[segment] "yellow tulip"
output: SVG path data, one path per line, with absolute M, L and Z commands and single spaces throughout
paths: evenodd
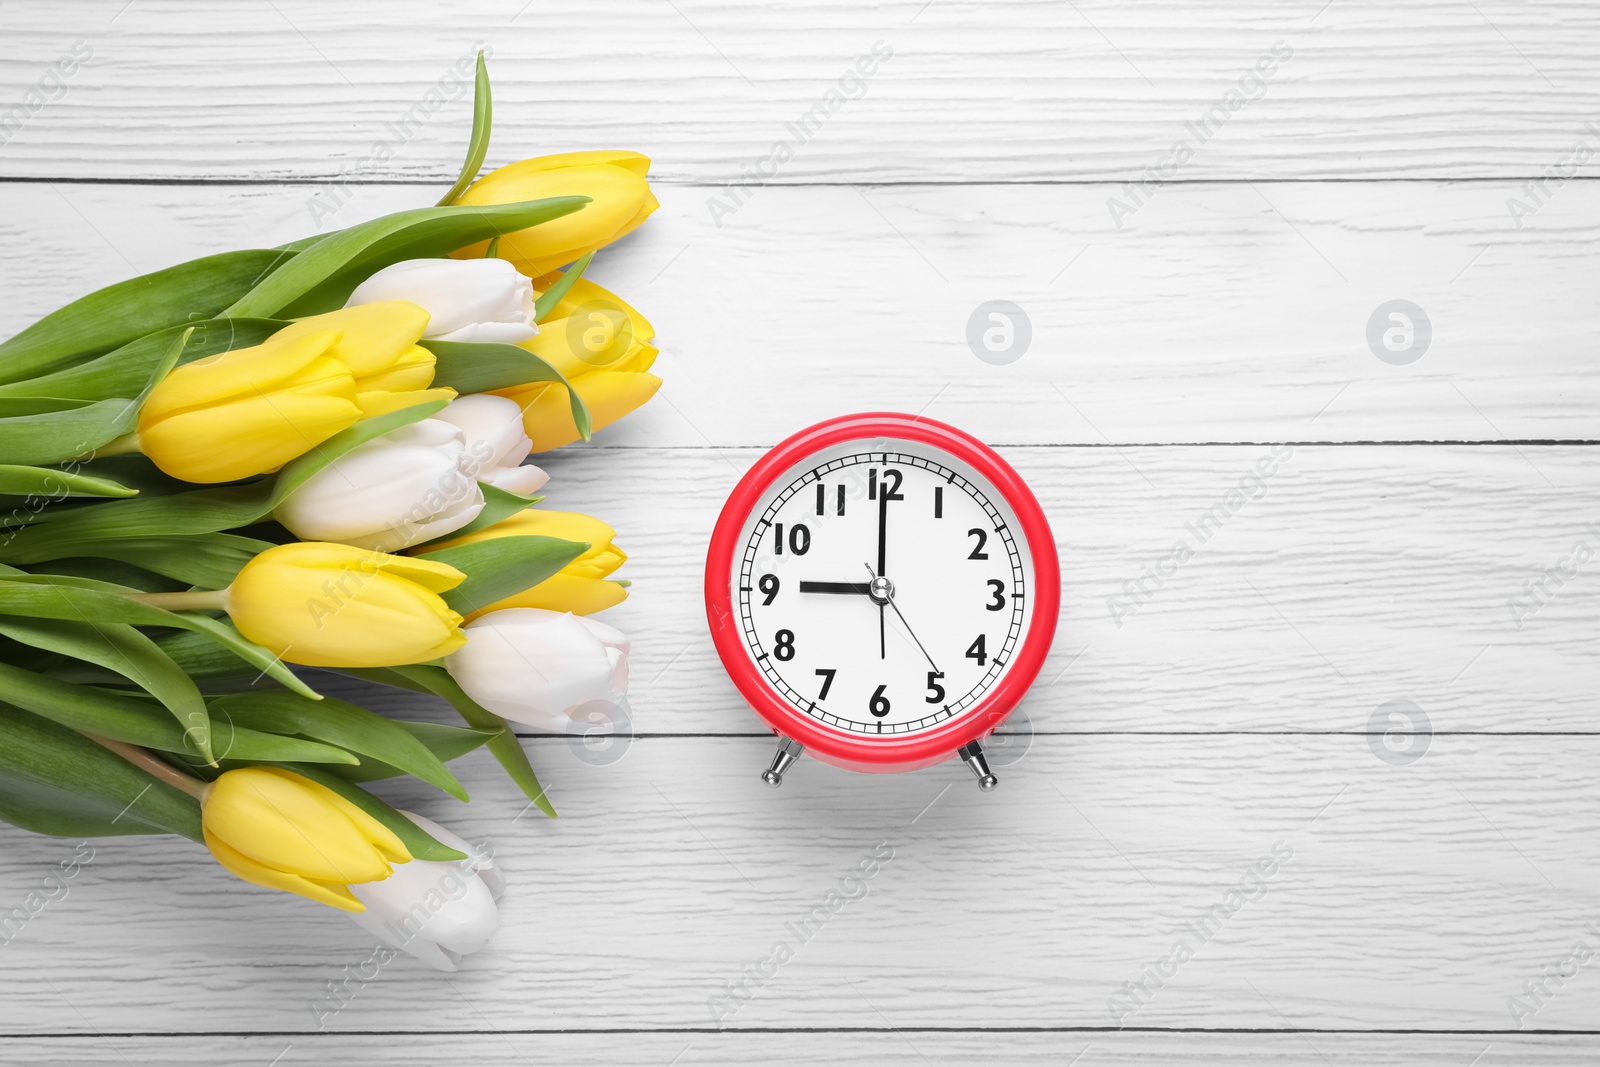
M 273 335 L 268 343 L 290 342 L 321 330 L 338 329 L 343 336 L 327 354 L 347 365 L 354 380 L 355 401 L 365 419 L 432 400 L 455 398 L 454 389 L 427 389 L 433 380 L 435 356 L 417 343 L 427 329 L 430 317 L 427 311 L 410 301 L 384 301 L 350 307 L 300 320 Z
M 471 612 L 466 619 L 473 620 L 489 612 L 510 608 L 537 608 L 586 616 L 616 605 L 627 597 L 626 587 L 619 582 L 603 580 L 623 564 L 628 556 L 612 544 L 616 532 L 602 521 L 583 514 L 539 509 L 525 509 L 481 530 L 432 546 L 428 550 L 513 536 L 539 535 L 588 544 L 589 548 L 555 575 L 528 589 Z
M 357 806 L 321 784 L 277 767 L 247 767 L 226 771 L 206 788 L 202 796 L 202 826 L 206 844 L 219 863 L 237 877 L 254 884 L 295 893 L 348 912 L 367 910 L 347 886 L 386 880 L 393 872 L 393 865 L 410 862 L 413 857 L 395 834 Z
M 504 166 L 479 179 L 457 201 L 464 205 L 493 205 L 572 195 L 588 196 L 591 202 L 565 216 L 500 237 L 496 256 L 510 261 L 524 274 L 537 278 L 570 263 L 586 253 L 604 247 L 632 231 L 659 206 L 646 179 L 650 158 L 630 151 L 586 151 L 543 156 Z M 486 253 L 487 241 L 454 252 L 455 258 L 480 258 Z
M 273 471 L 359 420 L 363 414 L 357 403 L 354 378 L 346 364 L 329 354 L 341 341 L 340 330 L 320 329 L 281 342 L 277 336 L 260 345 L 210 356 L 176 368 L 152 389 L 141 410 L 137 432 L 138 446 L 164 473 L 191 482 L 224 482 Z
M 385 554 L 334 543 L 300 542 L 267 548 L 244 566 L 222 598 L 225 607 L 241 634 L 291 663 L 329 667 L 381 667 L 427 662 L 450 653 L 466 642 L 460 627 L 462 619 L 438 594 L 458 586 L 466 577 L 457 569 L 437 562 Z
M 589 409 L 593 431 L 603 429 L 649 400 L 661 385 L 661 378 L 648 373 L 659 350 L 652 344 L 656 332 L 650 322 L 624 301 L 587 279 L 578 280 L 541 325 L 541 333 L 520 346 L 540 356 L 564 375 Z M 571 416 L 567 389 L 558 383 L 538 382 L 499 391 L 522 406 L 525 430 L 535 452 L 549 451 L 581 438 Z
M 454 398 L 454 390 L 426 388 L 433 378 L 434 355 L 416 344 L 429 323 L 426 311 L 406 301 L 390 301 L 336 311 L 294 322 L 259 345 L 214 355 L 177 367 L 153 388 L 142 407 L 137 432 L 138 447 L 165 473 L 189 482 L 210 483 L 235 480 L 274 471 L 357 421 L 431 400 Z

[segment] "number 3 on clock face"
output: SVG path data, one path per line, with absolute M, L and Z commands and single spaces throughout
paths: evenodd
M 779 447 L 782 469 L 752 470 L 720 519 L 707 574 L 708 603 L 720 652 L 751 704 L 798 750 L 801 745 L 830 761 L 858 769 L 897 770 L 945 759 L 987 734 L 1033 680 L 1053 632 L 1059 585 L 1053 543 L 1035 543 L 1049 532 L 1030 493 L 998 456 L 946 426 L 903 416 L 861 416 L 878 434 L 853 433 L 849 418 L 813 428 L 823 439 L 808 442 L 803 434 Z M 717 606 L 726 603 L 726 614 L 718 626 Z

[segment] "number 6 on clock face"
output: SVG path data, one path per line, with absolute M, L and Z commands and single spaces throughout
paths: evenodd
M 930 420 L 894 415 L 863 415 L 830 421 L 804 431 L 769 453 L 741 482 L 722 513 L 710 549 L 706 580 L 708 612 L 719 653 L 744 696 L 785 741 L 766 778 L 772 784 L 803 749 L 829 762 L 860 770 L 906 770 L 962 754 L 987 789 L 995 783 L 977 745 L 1017 703 L 1049 651 L 1059 600 L 1059 575 L 1049 526 L 1025 483 L 997 455 L 969 436 Z

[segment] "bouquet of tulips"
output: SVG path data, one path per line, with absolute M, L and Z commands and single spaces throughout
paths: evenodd
M 590 436 L 654 395 L 652 327 L 636 310 L 581 275 L 595 251 L 636 228 L 655 207 L 643 155 L 600 151 L 529 159 L 477 177 L 487 152 L 491 110 L 487 75 L 480 55 L 472 139 L 460 178 L 440 202 L 272 248 L 223 252 L 114 285 L 71 302 L 0 345 L 0 694 L 0 819 L 33 832 L 74 837 L 174 833 L 204 844 L 229 873 L 347 911 L 390 946 L 448 970 L 490 936 L 501 883 L 491 855 L 430 820 L 389 806 L 361 784 L 409 774 L 465 802 L 467 794 L 447 763 L 485 745 L 534 804 L 555 814 L 509 722 L 558 731 L 626 694 L 628 640 L 589 616 L 625 598 L 625 583 L 607 578 L 626 559 L 600 519 L 537 507 L 547 474 L 526 459 Z M 444 698 L 464 725 L 403 721 L 320 694 L 298 666 L 328 669 Z

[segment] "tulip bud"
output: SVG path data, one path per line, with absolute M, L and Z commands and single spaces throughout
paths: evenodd
M 604 580 L 627 560 L 626 554 L 613 545 L 614 529 L 599 520 L 579 513 L 527 508 L 485 528 L 439 544 L 441 548 L 511 536 L 539 535 L 590 545 L 586 551 L 543 582 L 491 604 L 467 617 L 471 619 L 506 608 L 537 608 L 586 616 L 621 603 L 627 596 L 626 587 L 620 582 Z
M 333 354 L 342 340 L 339 329 L 300 331 L 294 338 L 282 339 L 282 333 L 257 346 L 225 352 L 177 367 L 152 389 L 141 409 L 138 425 L 138 446 L 160 470 L 178 479 L 205 483 L 229 481 L 271 472 L 362 418 L 351 370 Z
M 342 336 L 328 354 L 346 365 L 353 377 L 357 404 L 364 419 L 437 399 L 452 399 L 456 393 L 449 388 L 428 389 L 434 374 L 435 355 L 416 344 L 429 326 L 429 314 L 421 307 L 402 299 L 347 308 L 299 320 L 270 337 L 268 344 L 287 342 L 320 330 L 338 329 Z
M 363 929 L 396 950 L 404 950 L 439 971 L 457 971 L 461 958 L 485 946 L 498 927 L 497 902 L 504 890 L 504 881 L 491 855 L 429 819 L 405 810 L 401 813 L 441 843 L 468 855 L 464 860 L 445 862 L 414 859 L 396 867 L 388 880 L 352 887 L 352 893 L 367 909 L 349 916 Z
M 473 473 L 478 480 L 519 495 L 531 496 L 548 482 L 548 474 L 539 467 L 522 464 L 531 451 L 531 442 L 523 428 L 521 412 L 515 401 L 493 394 L 471 394 L 454 400 L 434 417 L 458 427 L 464 438 Z
M 223 772 L 202 794 L 202 827 L 206 844 L 219 863 L 237 877 L 254 884 L 295 893 L 352 913 L 365 909 L 349 887 L 354 884 L 378 882 L 390 877 L 394 864 L 407 864 L 413 858 L 398 837 L 374 818 L 328 788 L 286 770 L 273 767 L 245 767 Z
M 624 301 L 586 279 L 579 279 L 550 312 L 540 336 L 522 344 L 561 372 L 588 407 L 593 431 L 603 429 L 651 399 L 662 380 L 649 372 L 659 351 L 651 344 L 655 332 L 651 323 Z M 571 415 L 567 388 L 557 383 L 537 382 L 498 391 L 518 403 L 535 452 L 548 451 L 581 439 Z
M 424 338 L 452 341 L 519 343 L 536 336 L 533 284 L 510 263 L 500 259 L 417 259 L 398 262 L 376 272 L 354 290 L 347 302 L 347 308 L 382 301 L 405 300 L 424 308 L 431 318 Z
M 466 644 L 447 658 L 445 665 L 456 682 L 474 701 L 503 718 L 547 730 L 564 731 L 576 720 L 581 708 L 596 701 L 618 704 L 626 694 L 628 641 L 619 631 L 591 619 L 539 609 L 516 608 L 488 613 L 465 627 Z
M 389 555 L 333 543 L 305 542 L 275 546 L 260 553 L 244 566 L 224 595 L 225 608 L 241 634 L 292 664 L 332 667 L 382 667 L 427 662 L 455 651 L 465 643 L 460 618 L 438 594 L 459 585 L 466 577 L 459 570 L 439 562 Z
M 502 236 L 496 254 L 530 277 L 539 278 L 632 232 L 659 205 L 645 178 L 650 162 L 646 156 L 626 151 L 587 151 L 544 156 L 506 165 L 475 181 L 457 201 L 463 205 L 492 205 L 571 195 L 589 196 L 590 202 L 571 214 Z M 487 241 L 453 253 L 458 258 L 480 258 L 486 253 Z
M 273 513 L 276 519 L 303 540 L 336 542 L 361 548 L 394 551 L 435 538 L 469 524 L 486 505 L 474 475 L 477 461 L 470 455 L 460 429 L 441 419 L 425 419 L 379 436 L 332 461 L 297 488 Z

